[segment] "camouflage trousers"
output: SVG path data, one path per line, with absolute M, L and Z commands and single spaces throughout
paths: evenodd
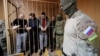
M 61 49 L 63 41 L 63 35 L 59 36 L 60 35 L 56 35 L 56 47 L 57 49 Z

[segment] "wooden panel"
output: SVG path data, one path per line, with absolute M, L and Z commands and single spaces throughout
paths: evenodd
M 22 53 L 18 53 L 16 54 L 12 55 L 14 56 L 24 56 L 24 54 Z
M 53 2 L 59 2 L 61 0 L 27 0 L 30 1 L 42 1 Z
M 3 4 L 3 0 L 0 0 L 0 20 L 4 20 L 4 9 Z
M 99 14 L 100 15 L 99 11 L 100 13 L 100 8 L 99 4 L 100 6 L 100 1 L 98 0 L 77 0 L 77 2 L 78 8 L 87 14 L 92 18 L 94 18 L 92 19 L 96 21 L 96 23 L 100 23 L 98 22 L 100 19 L 98 18 L 100 18 Z
M 39 18 L 41 14 L 41 12 L 46 12 L 46 14 L 49 18 L 50 19 L 51 19 L 53 15 L 57 15 L 59 12 L 59 4 L 52 3 L 40 2 L 35 1 L 31 2 L 29 0 L 28 5 L 29 3 L 29 7 L 31 10 L 31 12 L 35 13 L 37 18 Z

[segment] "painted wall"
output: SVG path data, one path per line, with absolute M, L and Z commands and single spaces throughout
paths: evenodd
M 4 17 L 4 9 L 3 4 L 3 0 L 0 0 L 0 21 L 2 19 L 3 21 Z
M 98 38 L 91 42 L 94 44 L 94 47 L 98 47 L 99 49 L 99 56 L 100 54 L 100 43 L 99 45 L 100 41 L 100 0 L 77 0 L 78 8 L 84 12 L 88 15 L 95 21 L 98 26 L 98 28 L 97 33 L 98 31 L 97 35 L 98 33 Z
M 46 12 L 46 15 L 50 18 L 48 19 L 52 19 L 53 14 L 54 15 L 57 15 L 59 12 L 59 4 L 49 3 L 44 2 L 40 2 L 36 1 L 38 2 L 35 1 L 33 2 L 28 2 L 29 10 L 30 8 L 31 12 L 35 13 L 37 18 L 39 18 L 42 12 Z
M 16 9 L 12 4 L 8 2 L 8 17 L 9 23 L 10 25 L 12 21 L 17 17 L 16 12 L 17 14 Z

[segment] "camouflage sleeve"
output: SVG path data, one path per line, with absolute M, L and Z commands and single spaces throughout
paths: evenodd
M 82 39 L 87 39 L 87 36 L 83 34 L 84 30 L 86 30 L 89 26 L 93 28 L 95 31 L 96 33 L 97 27 L 97 26 L 95 22 L 89 17 L 86 15 L 82 15 L 84 16 L 81 16 L 76 20 L 77 26 L 76 25 L 77 29 L 78 37 Z

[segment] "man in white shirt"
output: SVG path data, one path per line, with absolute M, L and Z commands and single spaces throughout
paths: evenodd
M 82 33 L 89 27 L 93 28 L 95 33 L 96 33 L 97 27 L 97 26 L 93 20 L 88 16 L 79 10 L 77 9 L 76 0 L 60 0 L 61 6 L 61 8 L 65 13 L 66 14 L 69 16 L 67 20 L 66 21 L 66 22 L 64 30 L 64 34 L 63 47 L 63 56 L 97 56 L 97 53 L 94 48 L 89 42 L 90 41 L 87 41 L 88 38 L 89 37 Z

